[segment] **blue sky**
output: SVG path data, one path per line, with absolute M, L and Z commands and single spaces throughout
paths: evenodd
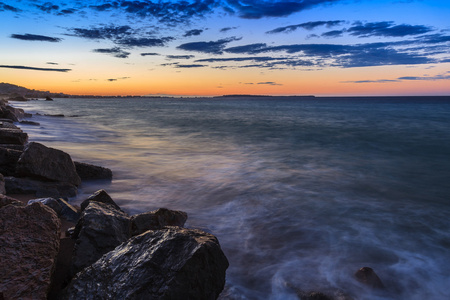
M 0 1 L 0 81 L 22 85 L 28 87 L 77 94 L 128 94 L 213 95 L 239 93 L 286 95 L 299 94 L 334 95 L 449 94 L 450 32 L 450 1 L 394 0 L 335 0 L 261 1 L 244 0 L 172 1 L 43 1 Z

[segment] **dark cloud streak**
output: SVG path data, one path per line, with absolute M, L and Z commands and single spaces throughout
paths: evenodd
M 22 34 L 24 35 L 18 34 L 13 34 L 9 37 L 16 39 L 30 41 L 38 41 L 55 42 L 59 42 L 63 39 L 60 38 L 56 38 L 47 36 L 31 34 Z
M 65 69 L 47 68 L 42 68 L 25 66 L 11 65 L 0 65 L 0 68 L 20 69 L 27 70 L 44 71 L 63 72 L 68 72 L 72 70 L 70 69 Z

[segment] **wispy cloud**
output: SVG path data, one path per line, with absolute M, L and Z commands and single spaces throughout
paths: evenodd
M 59 38 L 56 38 L 47 36 L 32 34 L 13 34 L 9 37 L 16 39 L 30 41 L 38 41 L 55 42 L 59 42 L 63 39 Z
M 187 31 L 186 31 L 184 35 L 183 36 L 183 37 L 187 37 L 196 36 L 200 35 L 203 31 L 202 29 L 195 29 Z
M 177 68 L 197 68 L 206 67 L 206 65 L 196 64 L 175 64 L 174 66 Z
M 127 52 L 118 47 L 113 47 L 115 48 L 106 48 L 94 49 L 93 52 L 107 54 L 111 54 L 115 57 L 120 58 L 128 58 L 128 57 L 130 54 L 130 52 Z
M 406 81 L 429 81 L 446 80 L 450 80 L 450 71 L 445 73 L 432 76 L 427 75 L 421 76 L 405 76 L 399 77 L 395 79 L 386 79 L 368 80 L 346 81 L 341 82 L 344 83 L 388 83 Z
M 345 31 L 354 36 L 363 37 L 379 36 L 386 37 L 402 37 L 414 35 L 419 35 L 427 33 L 433 31 L 432 27 L 428 27 L 423 25 L 411 25 L 407 24 L 395 25 L 394 22 L 388 22 L 379 22 L 363 23 L 359 22 Z
M 186 43 L 178 46 L 177 48 L 181 50 L 189 51 L 193 51 L 206 53 L 213 54 L 222 54 L 224 49 L 229 42 L 236 41 L 241 39 L 234 37 L 230 37 L 232 38 L 221 39 L 216 41 L 200 42 L 196 42 Z
M 121 77 L 119 78 L 111 78 L 106 80 L 110 82 L 115 82 L 115 81 L 128 79 L 131 77 Z
M 139 55 L 144 56 L 158 56 L 161 54 L 157 53 L 150 53 L 146 52 L 148 53 L 142 53 Z
M 167 55 L 166 58 L 171 59 L 191 59 L 195 57 L 194 55 Z
M 267 81 L 269 82 L 259 82 L 256 84 L 261 85 L 268 85 L 277 86 L 281 86 L 283 85 L 275 82 Z
M 0 68 L 20 69 L 26 70 L 43 71 L 64 72 L 68 72 L 72 70 L 70 69 L 66 69 L 48 68 L 43 68 L 26 66 L 14 65 L 0 65 Z
M 22 10 L 13 6 L 11 6 L 2 2 L 0 2 L 0 11 L 8 11 L 17 12 L 21 12 Z
M 315 29 L 317 27 L 322 26 L 331 27 L 341 25 L 345 23 L 345 21 L 340 20 L 337 20 L 333 21 L 316 21 L 301 23 L 302 24 L 291 25 L 283 27 L 279 27 L 272 30 L 265 32 L 269 34 L 282 33 L 289 33 L 294 31 L 300 28 L 302 29 L 311 30 Z

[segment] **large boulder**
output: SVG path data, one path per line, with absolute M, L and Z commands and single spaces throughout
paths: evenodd
M 39 198 L 50 197 L 56 198 L 63 197 L 73 197 L 77 195 L 77 187 L 69 183 L 63 182 L 49 182 L 28 178 L 5 177 L 5 186 L 7 194 L 32 194 Z
M 95 180 L 100 179 L 111 180 L 112 178 L 112 172 L 110 169 L 103 167 L 85 163 L 74 161 L 77 173 L 82 180 Z
M 25 145 L 28 140 L 28 135 L 21 130 L 19 129 L 2 127 L 1 129 L 0 127 L 0 144 L 10 144 L 21 145 Z
M 30 142 L 25 148 L 17 164 L 16 173 L 22 176 L 27 176 L 41 178 L 52 181 L 65 182 L 78 186 L 82 181 L 76 172 L 76 169 L 70 155 L 60 150 L 47 147 L 39 143 L 34 142 Z
M 60 222 L 53 210 L 39 203 L 35 203 L 24 207 L 19 207 L 12 205 L 8 205 L 0 209 L 0 290 L 3 294 L 4 299 L 46 299 L 55 265 L 56 257 L 58 253 L 60 238 Z
M 183 227 L 187 219 L 187 213 L 182 211 L 177 211 L 171 210 L 164 208 L 160 208 L 160 209 L 153 211 L 135 215 L 131 216 L 132 228 L 132 236 L 138 235 L 145 232 L 144 231 L 161 229 L 166 226 L 176 226 Z
M 29 205 L 36 202 L 39 202 L 49 207 L 54 210 L 57 214 L 59 216 L 62 210 L 62 206 L 61 205 L 56 199 L 49 197 L 47 198 L 43 198 L 33 199 L 29 200 L 27 204 Z
M 82 213 L 74 232 L 73 237 L 76 238 L 76 242 L 73 253 L 73 272 L 75 273 L 96 262 L 102 256 L 130 238 L 130 220 L 128 215 L 122 211 L 115 208 L 109 204 L 92 201 Z
M 15 150 L 6 148 L 0 146 L 0 173 L 4 174 L 6 176 L 13 176 L 15 173 L 16 166 L 19 159 L 22 153 L 22 151 Z
M 229 265 L 228 261 L 221 249 L 216 237 L 208 233 L 198 230 L 175 227 L 168 227 L 161 230 L 147 232 L 131 239 L 105 255 L 98 261 L 75 276 L 64 293 L 62 299 L 216 299 L 224 288 L 226 271 Z
M 82 202 L 80 206 L 82 211 L 92 202 L 98 202 L 107 204 L 118 210 L 122 211 L 122 210 L 113 200 L 106 191 L 102 189 L 97 191 L 93 194 L 88 197 L 87 199 Z

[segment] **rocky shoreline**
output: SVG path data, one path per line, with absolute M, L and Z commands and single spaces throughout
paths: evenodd
M 8 101 L 0 99 L 0 299 L 217 299 L 224 288 L 226 272 L 229 264 L 215 236 L 202 230 L 183 228 L 187 218 L 187 213 L 163 208 L 131 216 L 124 212 L 104 190 L 99 190 L 82 202 L 81 207 L 72 206 L 67 199 L 77 194 L 77 188 L 86 180 L 101 179 L 112 180 L 112 173 L 109 169 L 80 162 L 74 162 L 68 153 L 34 142 L 28 142 L 28 135 L 17 126 L 24 117 L 32 117 L 22 110 L 10 106 Z M 24 120 L 33 126 L 40 124 Z

